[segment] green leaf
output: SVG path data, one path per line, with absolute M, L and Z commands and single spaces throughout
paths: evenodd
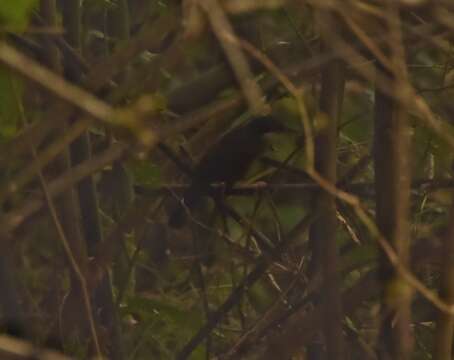
M 37 0 L 16 0 L 14 1 L 2 1 L 0 4 L 0 24 L 5 27 L 9 30 L 13 29 L 18 31 L 24 29 L 27 25 L 30 13 L 37 4 Z
M 161 178 L 160 174 L 160 170 L 157 165 L 154 164 L 148 159 L 144 160 L 135 160 L 128 163 L 128 167 L 132 172 L 135 183 L 141 185 L 146 185 L 155 186 L 160 184 Z

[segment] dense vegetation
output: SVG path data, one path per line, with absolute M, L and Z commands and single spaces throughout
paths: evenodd
M 37 349 L 53 348 L 61 358 L 156 359 L 451 359 L 454 329 L 454 245 L 453 170 L 454 2 L 447 0 L 60 0 L 0 1 L 0 331 L 0 358 L 31 358 L 29 342 Z M 275 119 L 283 129 L 261 130 L 253 124 L 264 117 Z M 173 227 L 172 214 L 177 211 L 186 218 Z M 11 336 L 21 341 L 10 347 Z

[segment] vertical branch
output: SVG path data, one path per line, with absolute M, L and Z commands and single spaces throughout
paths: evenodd
M 316 196 L 317 218 L 312 226 L 310 235 L 316 261 L 319 262 L 323 276 L 322 298 L 324 311 L 324 325 L 323 329 L 326 345 L 327 359 L 343 359 L 343 351 L 342 319 L 343 319 L 340 287 L 338 250 L 336 242 L 337 222 L 335 198 L 333 194 L 323 191 Z M 337 128 L 341 110 L 344 88 L 344 65 L 340 59 L 333 59 L 322 68 L 322 73 L 320 101 L 320 113 L 318 117 L 320 127 L 315 139 L 315 168 L 325 180 L 332 184 L 336 184 L 337 178 Z M 322 39 L 322 46 L 324 50 L 329 49 L 329 32 L 338 31 L 339 24 L 331 13 L 320 10 L 319 14 L 319 23 Z
M 100 222 L 98 211 L 98 204 L 95 186 L 92 177 L 90 176 L 82 180 L 77 186 L 84 235 L 90 256 L 96 243 L 102 240 L 102 236 Z M 79 1 L 69 0 L 63 3 L 62 9 L 63 21 L 65 29 L 65 37 L 67 41 L 76 51 L 80 52 L 81 46 L 80 33 L 81 35 L 81 20 L 80 22 L 81 11 Z M 75 140 L 71 147 L 71 161 L 73 166 L 81 163 L 91 157 L 91 144 L 88 131 L 85 131 L 80 137 Z M 67 79 L 76 84 L 80 84 L 82 80 L 82 74 L 72 67 L 65 65 L 65 75 Z
M 407 84 L 407 77 L 405 59 L 400 31 L 400 22 L 398 10 L 392 0 L 388 0 L 387 5 L 387 21 L 385 28 L 388 34 L 387 50 L 393 65 L 392 74 L 386 71 L 384 66 L 377 60 L 377 76 L 386 76 L 390 78 L 393 87 L 389 92 L 395 96 L 385 94 L 376 87 L 375 114 L 375 136 L 374 141 L 376 201 L 376 214 L 378 227 L 395 251 L 402 266 L 409 267 L 409 228 L 410 184 L 409 151 L 410 141 L 407 115 L 405 110 L 397 99 L 397 91 Z M 379 343 L 379 354 L 381 359 L 411 359 L 412 339 L 410 328 L 411 316 L 411 292 L 407 283 L 391 264 L 387 256 L 382 252 L 380 267 L 380 273 L 382 285 L 382 319 Z
M 128 41 L 130 37 L 130 30 L 129 6 L 127 0 L 116 0 L 113 7 L 108 13 L 107 24 L 108 22 L 108 38 L 115 42 L 116 44 Z M 122 164 L 120 160 L 116 160 L 112 167 L 112 173 L 115 178 L 114 187 L 119 191 L 128 195 L 114 208 L 113 218 L 117 222 L 125 210 L 121 207 L 127 208 L 134 200 L 134 195 L 133 182 L 130 175 Z M 130 274 L 133 270 L 134 265 L 128 255 L 125 236 L 122 235 L 119 246 L 121 248 L 114 262 L 113 271 L 113 282 L 120 294 L 122 294 L 126 288 L 130 287 Z M 128 66 L 121 73 L 116 80 L 121 83 L 127 80 L 128 76 Z M 112 137 L 112 133 L 108 136 Z
M 102 241 L 102 235 L 98 210 L 98 202 L 93 178 L 90 175 L 78 183 L 77 187 L 81 211 L 82 224 L 89 254 L 91 255 L 97 242 Z M 64 0 L 62 8 L 63 21 L 65 29 L 65 37 L 67 41 L 77 52 L 81 52 L 81 9 L 79 0 Z M 80 137 L 75 140 L 71 147 L 71 156 L 72 166 L 77 165 L 91 158 L 91 144 L 88 131 L 85 131 Z M 79 84 L 82 82 L 82 74 L 69 66 L 65 66 L 65 75 L 67 79 L 74 83 Z
M 79 219 L 79 203 L 73 187 L 58 199 L 58 211 L 59 215 L 58 224 L 61 224 L 61 231 L 64 237 L 68 239 L 67 246 L 68 261 L 71 265 L 71 288 L 63 307 L 61 321 L 60 325 L 63 332 L 60 336 L 76 332 L 86 339 L 88 329 L 92 329 L 95 344 L 98 344 L 97 337 L 92 324 L 91 313 L 87 313 L 86 308 L 87 303 L 89 309 L 90 305 L 84 282 L 87 271 L 87 260 L 86 247 L 82 237 Z M 58 74 L 62 74 L 62 68 L 59 53 L 56 45 L 45 39 L 46 52 L 44 59 L 48 66 Z M 50 26 L 56 26 L 57 22 L 56 0 L 41 0 L 41 10 L 45 23 Z M 63 173 L 69 171 L 71 164 L 69 148 L 65 148 L 56 162 L 54 168 L 57 173 Z M 68 121 L 64 118 L 64 123 L 57 135 L 58 136 L 63 136 L 69 126 Z M 86 314 L 86 317 L 77 314 Z M 97 351 L 99 354 L 99 348 L 97 345 Z
M 103 241 L 103 235 L 99 211 L 99 203 L 93 176 L 89 176 L 78 183 L 77 187 L 81 213 L 82 224 L 85 240 L 89 255 L 94 257 L 96 246 Z M 114 304 L 113 294 L 109 277 L 105 276 L 101 282 L 100 286 L 96 289 L 93 300 L 96 312 L 101 318 L 100 320 L 110 333 L 110 355 L 113 360 L 120 360 L 124 358 L 121 337 L 121 333 Z M 81 6 L 79 0 L 65 0 L 62 7 L 63 19 L 66 31 L 65 36 L 69 44 L 77 51 L 81 52 Z M 71 147 L 71 159 L 73 165 L 77 165 L 92 158 L 92 149 L 89 131 L 85 131 L 79 138 L 75 140 Z M 82 81 L 82 74 L 75 69 L 68 66 L 64 69 L 66 77 L 73 82 L 80 84 Z
M 52 70 L 57 73 L 62 73 L 62 68 L 60 58 L 60 54 L 58 48 L 54 42 L 50 39 L 48 37 L 44 37 L 42 41 L 43 43 L 42 61 Z M 55 26 L 57 22 L 57 13 L 55 0 L 42 0 L 40 4 L 40 11 L 44 21 L 48 26 Z
M 73 188 L 65 193 L 59 201 L 59 211 L 63 228 L 65 233 L 69 240 L 71 249 L 77 262 L 81 268 L 83 273 L 85 273 L 86 267 L 86 250 L 82 240 L 79 221 L 78 203 Z M 41 10 L 45 23 L 50 26 L 56 26 L 57 13 L 55 0 L 41 0 Z M 48 66 L 57 73 L 61 73 L 61 65 L 58 51 L 55 44 L 46 42 L 46 49 L 45 60 Z M 55 166 L 57 172 L 61 173 L 69 171 L 70 166 L 70 154 L 67 148 L 62 153 Z M 62 127 L 60 134 L 65 132 L 67 124 Z

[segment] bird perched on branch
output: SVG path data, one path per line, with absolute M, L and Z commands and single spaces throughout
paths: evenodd
M 215 183 L 224 183 L 227 189 L 232 187 L 234 183 L 242 178 L 254 160 L 265 150 L 266 144 L 263 134 L 281 132 L 288 130 L 281 123 L 271 116 L 264 116 L 254 118 L 245 125 L 235 128 L 222 137 L 200 161 L 194 169 L 191 184 L 184 194 L 181 203 L 169 213 L 169 225 L 175 228 L 179 228 L 184 225 L 186 218 L 186 212 L 197 207 L 200 203 L 204 196 L 208 195 L 210 190 L 210 184 Z

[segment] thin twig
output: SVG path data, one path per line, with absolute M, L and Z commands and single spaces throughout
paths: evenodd
M 261 114 L 265 112 L 265 106 L 262 92 L 254 78 L 247 62 L 243 54 L 237 46 L 227 39 L 234 35 L 234 30 L 220 5 L 217 0 L 199 0 L 199 2 L 206 12 L 211 24 L 211 26 L 233 68 L 238 82 L 249 104 L 250 108 L 254 114 Z
M 405 266 L 400 263 L 399 258 L 395 251 L 387 242 L 368 213 L 358 197 L 340 189 L 325 179 L 316 171 L 312 167 L 310 163 L 304 168 L 308 175 L 324 190 L 353 207 L 358 216 L 369 231 L 376 239 L 391 262 L 410 286 L 418 291 L 439 309 L 450 314 L 454 314 L 454 305 L 447 304 L 438 296 L 414 276 Z M 401 82 L 395 86 L 402 88 L 397 100 L 407 105 L 412 104 L 416 106 L 420 113 L 424 115 L 425 122 L 442 138 L 454 149 L 454 138 L 448 132 L 443 131 L 442 124 L 435 117 L 424 99 L 416 94 L 409 84 Z M 241 40 L 242 46 L 252 54 L 268 68 L 279 74 L 281 73 L 275 66 L 271 67 L 272 63 L 265 56 L 260 56 L 261 52 L 252 46 Z M 351 52 L 356 52 L 336 34 L 331 34 L 335 39 L 334 44 L 338 42 L 343 44 L 344 48 Z M 239 40 L 233 37 L 229 37 L 230 41 L 234 42 Z M 287 80 L 280 75 L 278 78 L 281 81 Z M 287 87 L 289 83 L 283 82 L 283 85 Z M 368 79 L 374 79 L 371 75 Z M 389 89 L 383 90 L 388 93 Z
M 15 49 L 4 42 L 0 43 L 0 62 L 29 79 L 35 82 L 51 92 L 56 96 L 67 102 L 76 106 L 88 114 L 105 123 L 112 124 L 112 120 L 114 113 L 113 109 L 108 105 L 94 96 L 78 87 L 73 85 L 35 61 L 25 56 Z

